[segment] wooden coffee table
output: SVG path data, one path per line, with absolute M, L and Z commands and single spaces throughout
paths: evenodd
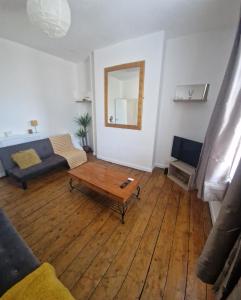
M 140 188 L 139 183 L 137 179 L 132 177 L 135 181 L 130 182 L 124 189 L 119 186 L 128 179 L 128 174 L 114 170 L 113 169 L 99 164 L 94 162 L 87 162 L 80 166 L 69 171 L 70 179 L 69 183 L 71 192 L 74 189 L 80 190 L 79 189 L 77 184 L 82 183 L 86 186 L 108 197 L 111 203 L 110 208 L 117 212 L 121 215 L 121 221 L 124 225 L 124 218 L 128 207 L 129 201 L 134 192 L 136 192 L 135 195 L 139 200 Z M 77 182 L 74 184 L 75 180 Z

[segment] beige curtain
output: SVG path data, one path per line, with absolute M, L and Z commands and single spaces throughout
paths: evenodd
M 241 53 L 240 40 L 241 26 L 239 22 L 238 31 L 235 40 L 232 52 L 228 66 L 214 110 L 210 121 L 201 155 L 196 178 L 196 184 L 198 191 L 198 196 L 206 201 L 218 200 L 222 200 L 226 192 L 228 186 L 232 179 L 241 156 Z

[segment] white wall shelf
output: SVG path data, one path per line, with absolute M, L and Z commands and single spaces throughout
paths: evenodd
M 209 88 L 209 84 L 205 83 L 207 84 L 194 84 L 177 86 L 176 89 L 176 94 L 174 100 L 176 102 L 203 102 L 207 101 L 207 99 Z
M 77 99 L 73 102 L 77 103 L 91 103 L 92 101 L 93 100 L 89 97 L 82 97 L 84 98 Z
M 168 174 L 167 176 L 173 181 L 184 189 L 184 190 L 189 191 L 193 189 L 194 188 L 195 168 L 181 161 L 179 161 L 177 160 L 170 163 L 168 170 Z
M 78 103 L 90 103 L 93 101 L 84 99 L 82 100 L 76 100 L 73 102 Z

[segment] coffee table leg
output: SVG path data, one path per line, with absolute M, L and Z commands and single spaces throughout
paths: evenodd
M 119 209 L 121 217 L 121 223 L 124 224 L 125 224 L 125 219 L 124 221 L 126 210 L 127 212 L 127 208 L 125 204 L 120 204 L 119 202 Z
M 136 198 L 140 199 L 139 194 L 140 196 L 140 189 L 141 191 L 140 186 L 139 187 L 138 185 L 137 190 Z
M 71 178 L 70 177 L 69 183 L 70 189 L 70 193 L 74 188 L 73 183 L 73 179 Z
M 123 225 L 125 222 L 124 220 L 125 214 L 124 206 L 122 212 L 121 217 L 121 221 Z

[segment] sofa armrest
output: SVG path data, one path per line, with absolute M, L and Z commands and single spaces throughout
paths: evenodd
M 4 294 L 11 287 L 26 276 L 33 271 L 40 265 L 38 260 L 33 254 L 31 250 L 20 236 L 2 209 L 0 209 L 0 296 Z

